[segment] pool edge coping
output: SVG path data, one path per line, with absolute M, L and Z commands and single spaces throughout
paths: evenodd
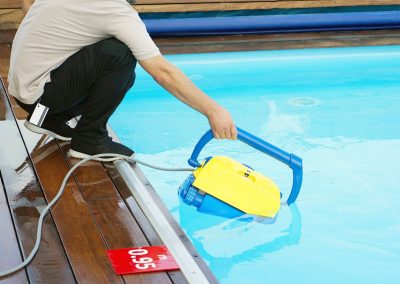
M 191 242 L 182 230 L 183 236 L 179 236 L 165 215 L 160 205 L 153 197 L 158 194 L 148 180 L 144 180 L 145 176 L 137 164 L 131 166 L 126 160 L 117 160 L 114 163 L 116 169 L 123 179 L 136 202 L 139 206 L 152 226 L 162 241 L 167 247 L 173 256 L 179 266 L 187 281 L 192 284 L 219 283 L 206 275 L 194 258 L 181 239 L 187 238 Z M 121 142 L 114 130 L 108 125 L 108 130 L 113 140 Z M 179 224 L 176 225 L 181 228 Z M 130 207 L 129 203 L 126 204 Z M 166 207 L 164 208 L 169 212 Z M 196 255 L 197 258 L 201 257 Z

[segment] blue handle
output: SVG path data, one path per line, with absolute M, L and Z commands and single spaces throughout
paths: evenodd
M 293 175 L 293 182 L 291 192 L 287 200 L 288 205 L 292 204 L 296 200 L 301 188 L 303 174 L 302 163 L 302 159 L 294 154 L 290 154 L 271 144 L 237 127 L 238 133 L 238 140 L 239 140 L 260 151 L 274 158 L 287 165 L 292 169 Z M 190 158 L 188 161 L 189 165 L 196 167 L 201 166 L 197 159 L 201 151 L 207 143 L 213 139 L 213 134 L 211 129 L 204 134 L 196 145 Z

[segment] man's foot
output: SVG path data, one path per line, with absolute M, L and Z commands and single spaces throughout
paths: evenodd
M 72 141 L 70 149 L 68 153 L 68 156 L 73 158 L 84 159 L 97 154 L 115 154 L 122 155 L 128 157 L 132 156 L 135 152 L 128 147 L 116 142 L 115 142 L 110 139 L 106 144 L 101 146 L 95 145 L 80 145 Z M 95 160 L 105 162 L 115 161 L 116 160 L 121 159 L 121 157 L 100 157 L 92 159 Z
M 51 116 L 50 116 L 45 119 L 43 123 L 40 127 L 36 125 L 29 122 L 28 120 L 24 122 L 24 126 L 29 130 L 36 133 L 50 136 L 58 139 L 64 141 L 70 141 L 72 136 L 73 130 L 65 121 L 61 121 L 56 119 L 53 120 Z

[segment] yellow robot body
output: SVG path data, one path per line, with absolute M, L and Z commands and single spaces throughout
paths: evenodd
M 230 158 L 222 156 L 216 156 L 205 162 L 193 172 L 195 179 L 193 182 L 194 187 L 246 213 L 260 216 L 274 218 L 280 208 L 281 196 L 278 186 L 270 179 Z

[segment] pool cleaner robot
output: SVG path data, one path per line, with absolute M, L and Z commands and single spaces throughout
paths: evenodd
M 230 158 L 222 156 L 208 157 L 203 162 L 199 163 L 197 159 L 201 151 L 204 147 L 213 137 L 211 129 L 203 135 L 195 147 L 188 164 L 196 168 L 192 174 L 186 179 L 179 189 L 178 193 L 184 203 L 197 207 L 197 211 L 205 213 L 231 218 L 240 216 L 244 214 L 249 214 L 271 218 L 275 217 L 280 208 L 281 204 L 291 205 L 295 201 L 300 191 L 303 173 L 302 166 L 302 159 L 293 154 L 290 154 L 267 142 L 237 127 L 238 131 L 238 139 L 252 147 L 286 164 L 292 169 L 293 175 L 293 182 L 291 192 L 286 202 L 281 201 L 282 195 L 278 187 L 272 180 L 257 172 L 248 166 L 240 163 Z

